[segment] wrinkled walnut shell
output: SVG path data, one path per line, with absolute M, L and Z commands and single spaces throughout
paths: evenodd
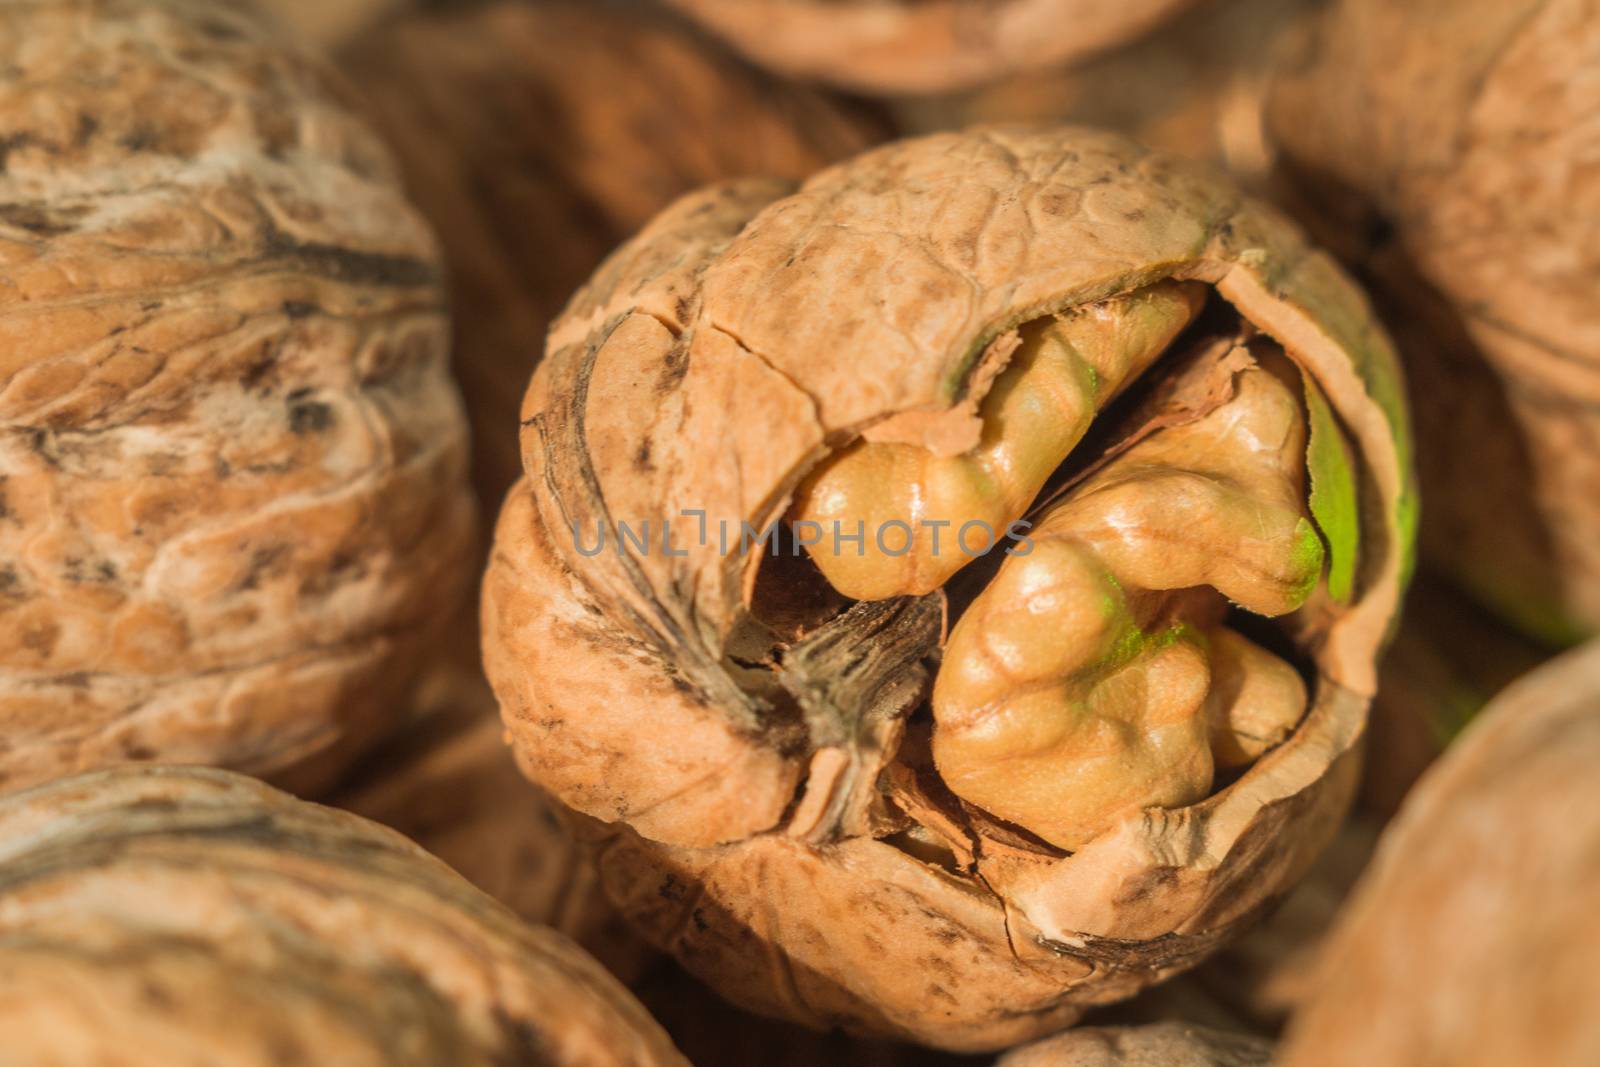
M 699 0 L 670 0 L 674 5 L 700 19 L 758 61 L 791 75 L 825 80 L 851 89 L 895 93 L 937 92 L 976 85 L 1013 71 L 1067 62 L 1136 38 L 1191 0 L 1125 0 L 1119 4 L 1095 0 Z
M 582 951 L 554 931 L 525 925 L 405 838 L 353 815 L 298 801 L 239 774 L 199 768 L 122 767 L 64 779 L 0 800 L 0 1021 L 8 1064 L 320 1063 L 394 1065 L 542 1063 L 620 1067 L 685 1063 L 631 995 Z
M 763 1012 L 964 1049 L 996 1048 L 1066 1025 L 1087 1005 L 1117 999 L 1198 961 L 1295 880 L 1331 835 L 1352 790 L 1376 653 L 1396 608 L 1408 552 L 1410 512 L 1403 402 L 1389 348 L 1356 289 L 1273 212 L 1246 200 L 1209 170 L 1142 150 L 1115 135 L 1072 130 L 987 130 L 893 144 L 822 173 L 797 190 L 780 182 L 721 185 L 679 200 L 612 258 L 557 322 L 524 404 L 525 482 L 512 492 L 500 520 L 482 608 L 486 663 L 522 769 L 569 805 L 611 825 L 591 825 L 607 891 L 645 932 L 734 1000 Z M 942 623 L 936 598 L 863 602 L 783 647 L 782 684 L 808 701 L 803 722 L 773 712 L 748 690 L 766 653 L 749 635 L 757 562 L 675 534 L 672 551 L 581 553 L 571 525 L 634 519 L 685 507 L 761 529 L 782 514 L 805 468 L 864 426 L 900 412 L 951 409 L 977 354 L 1017 322 L 1172 277 L 1205 280 L 1225 304 L 1278 339 L 1326 393 L 1360 459 L 1367 520 L 1355 598 L 1321 618 L 1311 710 L 1287 740 L 1198 805 L 1137 813 L 1070 856 L 1031 845 L 949 807 L 926 782 L 903 722 L 924 694 Z M 919 826 L 968 851 L 941 867 L 896 835 Z
M 1593 1010 L 1600 993 L 1594 966 L 1600 955 L 1600 927 L 1593 910 L 1594 887 L 1600 883 L 1600 791 L 1594 769 L 1600 761 L 1600 642 L 1593 642 L 1532 672 L 1499 695 L 1420 781 L 1379 843 L 1378 853 L 1344 912 L 1325 953 L 1317 994 L 1291 1025 L 1282 1062 L 1289 1067 L 1388 1064 L 1445 1064 L 1462 1067 L 1523 1063 L 1570 1067 L 1600 1062 L 1600 1019 Z
M 396 716 L 432 628 L 461 600 L 469 575 L 474 508 L 465 485 L 466 427 L 446 367 L 447 328 L 435 249 L 428 231 L 402 197 L 382 146 L 331 96 L 323 70 L 272 40 L 246 9 L 191 0 L 67 2 L 0 9 L 0 145 L 0 628 L 0 787 L 15 787 L 94 765 L 151 758 L 225 765 L 313 786 Z
M 1386 319 L 1394 324 L 1416 395 L 1434 398 L 1418 409 L 1419 472 L 1428 507 L 1422 534 L 1424 557 L 1449 570 L 1494 609 L 1539 638 L 1566 641 L 1600 627 L 1600 312 L 1594 289 L 1600 270 L 1600 175 L 1590 163 L 1600 148 L 1600 21 L 1590 0 L 1345 0 L 1333 6 L 1303 54 L 1288 56 L 1268 106 L 1269 129 L 1282 151 L 1286 178 L 1309 226 L 1324 226 L 1368 282 Z
M 491 516 L 521 471 L 516 432 L 518 405 L 551 319 L 607 253 L 674 198 L 710 181 L 756 174 L 798 179 L 873 142 L 874 128 L 819 95 L 772 81 L 649 6 L 566 0 L 533 4 L 513 0 L 459 12 L 415 14 L 382 25 L 342 50 L 341 65 L 400 160 L 409 193 L 438 231 L 451 277 L 453 365 L 473 425 L 473 482 Z

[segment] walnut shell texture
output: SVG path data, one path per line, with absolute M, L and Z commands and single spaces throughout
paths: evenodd
M 996 1060 L 996 1067 L 1265 1067 L 1270 1061 L 1272 1044 L 1265 1039 L 1249 1035 L 1229 1033 L 1181 1023 L 1160 1023 L 1139 1027 L 1087 1027 L 1073 1030 L 1009 1052 Z
M 555 931 L 526 925 L 400 835 L 347 813 L 295 800 L 252 779 L 216 769 L 127 765 L 60 780 L 0 799 L 0 1021 L 7 1064 L 206 1063 L 472 1064 L 680 1065 L 685 1062 L 635 1000 L 593 960 Z
M 1592 1009 L 1600 992 L 1593 964 L 1600 955 L 1600 925 L 1593 912 L 1593 888 L 1600 879 L 1600 792 L 1593 770 L 1600 757 L 1600 643 L 1592 642 L 1532 672 L 1503 692 L 1423 777 L 1380 842 L 1376 858 L 1344 913 L 1326 952 L 1317 994 L 1291 1025 L 1282 1062 L 1289 1066 L 1389 1063 L 1466 1066 L 1533 1062 L 1563 1067 L 1600 1062 L 1600 1023 Z
M 454 368 L 473 424 L 473 480 L 486 507 L 495 508 L 520 472 L 517 432 L 518 406 L 552 318 L 608 252 L 676 197 L 707 182 L 749 175 L 800 178 L 873 142 L 876 126 L 814 93 L 763 76 L 671 18 L 640 4 L 556 0 L 542 3 L 498 2 L 459 12 L 408 15 L 373 29 L 342 50 L 341 65 L 366 102 L 366 110 L 398 154 L 409 192 L 440 234 L 452 282 Z
M 484 590 L 485 662 L 523 771 L 595 822 L 590 828 L 606 890 L 643 932 L 736 1002 L 768 1014 L 969 1050 L 998 1048 L 1066 1025 L 1088 1005 L 1117 999 L 1198 961 L 1291 884 L 1330 837 L 1353 790 L 1376 653 L 1393 616 L 1407 565 L 1411 508 L 1404 407 L 1390 348 L 1358 291 L 1274 212 L 1247 200 L 1211 170 L 1141 149 L 1117 135 L 1071 130 L 994 129 L 906 141 L 865 154 L 794 187 L 777 181 L 722 184 L 680 199 L 613 256 L 557 322 L 524 404 L 524 480 L 506 501 Z M 941 608 L 927 597 L 858 604 L 784 648 L 782 682 L 807 702 L 800 718 L 761 697 L 763 651 L 749 635 L 758 576 L 751 558 L 718 546 L 718 523 L 762 529 L 781 515 L 806 466 L 865 425 L 900 412 L 949 410 L 978 354 L 1014 324 L 1170 277 L 1209 281 L 1222 302 L 1276 338 L 1324 389 L 1356 449 L 1369 501 L 1359 591 L 1316 640 L 1313 706 L 1293 734 L 1224 788 L 1189 808 L 1145 810 L 1071 855 L 1004 846 L 924 794 L 904 719 L 922 696 L 941 631 Z M 711 536 L 675 531 L 669 551 L 581 551 L 606 524 L 672 514 L 703 508 Z M 920 819 L 971 851 L 946 863 L 925 859 L 899 834 Z
M 71 2 L 0 7 L 0 434 L 0 786 L 13 787 L 97 764 L 154 758 L 217 764 L 291 779 L 307 788 L 388 724 L 402 704 L 429 631 L 466 593 L 475 514 L 465 481 L 466 427 L 446 365 L 447 328 L 436 251 L 426 227 L 404 201 L 382 146 L 333 96 L 322 70 L 272 39 L 246 8 L 186 0 Z
M 1191 0 L 922 0 L 669 0 L 726 37 L 757 60 L 789 75 L 825 80 L 851 89 L 892 93 L 937 92 L 976 85 L 1016 70 L 1067 62 L 1133 39 L 1172 15 Z
M 1507 617 L 1541 638 L 1566 640 L 1600 626 L 1600 315 L 1594 280 L 1600 272 L 1600 179 L 1589 162 L 1600 149 L 1600 11 L 1592 0 L 1428 0 L 1400 5 L 1373 0 L 1340 0 L 1302 53 L 1288 57 L 1269 104 L 1269 125 L 1306 218 L 1346 235 L 1346 251 L 1387 306 L 1418 394 L 1436 397 L 1419 422 L 1419 468 L 1429 505 L 1423 551 Z

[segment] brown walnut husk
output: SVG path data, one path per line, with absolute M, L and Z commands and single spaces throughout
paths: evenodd
M 1564 641 L 1600 626 L 1600 310 L 1594 283 L 1600 272 L 1600 176 L 1590 162 L 1600 148 L 1600 12 L 1591 0 L 1340 0 L 1302 53 L 1288 57 L 1269 104 L 1269 129 L 1282 150 L 1289 195 L 1299 199 L 1307 225 L 1322 225 L 1367 280 L 1405 353 L 1414 393 L 1432 400 L 1418 407 L 1419 471 L 1427 505 L 1422 552 L 1498 611 L 1537 637 Z
M 524 405 L 525 478 L 502 510 L 482 611 L 486 664 L 523 770 L 589 817 L 607 892 L 644 931 L 735 1002 L 766 1013 L 963 1049 L 998 1048 L 1069 1024 L 1087 1005 L 1118 999 L 1200 960 L 1290 885 L 1331 835 L 1352 790 L 1376 653 L 1397 606 L 1410 541 L 1405 415 L 1390 351 L 1358 292 L 1283 221 L 1206 169 L 1091 131 L 1001 129 L 899 142 L 824 172 L 798 188 L 778 182 L 719 185 L 678 201 L 610 259 L 557 323 Z M 1015 324 L 1172 277 L 1207 281 L 1220 302 L 1278 339 L 1328 396 L 1359 458 L 1365 516 L 1359 584 L 1352 601 L 1318 614 L 1304 652 L 1316 675 L 1311 709 L 1288 739 L 1200 804 L 1139 812 L 1070 855 L 1022 838 L 945 798 L 906 720 L 924 698 L 943 629 L 940 595 L 855 604 L 806 603 L 820 580 L 717 547 L 718 520 L 761 529 L 782 516 L 806 468 L 869 425 L 901 412 L 956 409 L 979 354 Z M 580 553 L 572 523 L 592 547 L 596 526 L 678 513 L 703 508 L 711 534 L 704 545 L 680 527 L 666 551 Z M 920 836 L 943 842 L 942 862 L 912 843 Z
M 1071 61 L 1136 38 L 1193 0 L 1126 0 L 1117 4 L 1096 0 L 670 0 L 674 5 L 701 20 L 758 61 L 786 74 L 823 80 L 852 89 L 886 93 L 938 92 L 973 86 L 1017 70 Z
M 1600 1020 L 1593 1009 L 1600 992 L 1593 965 L 1600 956 L 1600 925 L 1593 912 L 1593 888 L 1600 883 L 1600 792 L 1594 770 L 1600 759 L 1600 643 L 1593 642 L 1532 672 L 1499 696 L 1422 779 L 1381 841 L 1376 858 L 1344 913 L 1325 954 L 1317 994 L 1291 1025 L 1282 1062 L 1289 1067 L 1388 1063 L 1464 1067 L 1518 1063 L 1571 1067 L 1600 1062 Z
M 63 779 L 0 800 L 0 1021 L 7 1064 L 172 1064 L 176 1063 L 398 1065 L 543 1063 L 590 1067 L 686 1063 L 636 1001 L 592 959 L 555 931 L 526 925 L 406 839 L 356 816 L 300 801 L 239 775 L 217 770 L 160 766 L 115 768 Z
M 0 8 L 0 588 L 0 789 L 95 765 L 153 758 L 219 764 L 314 785 L 397 714 L 432 629 L 466 593 L 474 513 L 465 480 L 466 428 L 446 367 L 447 325 L 433 239 L 401 195 L 383 147 L 331 94 L 324 72 L 264 32 L 249 9 L 190 0 L 70 2 Z
M 711 181 L 756 174 L 798 179 L 873 142 L 876 125 L 814 93 L 773 82 L 683 25 L 644 5 L 574 0 L 539 3 L 499 2 L 464 11 L 408 15 L 366 32 L 341 52 L 341 66 L 398 155 L 408 190 L 440 235 L 452 282 L 454 368 L 473 424 L 473 480 L 485 507 L 495 510 L 520 471 L 516 428 L 519 402 L 551 319 L 606 255 L 675 197 Z

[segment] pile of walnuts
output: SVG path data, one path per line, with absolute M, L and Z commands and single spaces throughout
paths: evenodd
M 1295 0 L 447 0 L 443 1 L 0 0 L 0 1059 L 9 1064 L 496 1064 L 943 1063 L 974 1054 L 1017 1065 L 1595 1062 L 1600 926 L 1591 920 L 1600 643 L 1552 659 L 1600 627 L 1600 300 L 1600 11 L 1591 0 Z

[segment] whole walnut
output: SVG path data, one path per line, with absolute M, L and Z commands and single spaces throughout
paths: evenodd
M 609 259 L 556 323 L 523 405 L 524 479 L 502 509 L 482 603 L 485 663 L 523 771 L 587 817 L 606 891 L 647 934 L 734 1001 L 768 1014 L 963 1049 L 992 1049 L 1043 1033 L 1197 962 L 1290 886 L 1330 837 L 1353 789 L 1376 655 L 1400 601 L 1414 520 L 1404 403 L 1390 349 L 1357 290 L 1283 220 L 1202 167 L 1088 130 L 1005 128 L 903 141 L 830 168 L 800 186 L 773 181 L 720 184 L 677 201 Z
M 853 89 L 887 93 L 927 93 L 971 87 L 1019 70 L 1067 62 L 1131 40 L 1173 15 L 1193 0 L 980 0 L 668 0 L 672 4 L 699 19 L 759 61 L 789 75 L 823 80 Z
M 579 0 L 501 1 L 460 11 L 408 15 L 363 33 L 341 53 L 341 66 L 366 101 L 367 111 L 398 153 L 409 191 L 439 232 L 451 276 L 455 368 L 473 425 L 473 480 L 486 507 L 496 508 L 520 472 L 517 432 L 519 402 L 551 319 L 607 254 L 674 198 L 707 182 L 755 174 L 798 179 L 873 142 L 877 124 L 814 93 L 774 82 L 648 4 Z
M 666 1037 L 627 991 L 566 938 L 548 929 L 526 925 L 403 837 L 348 813 L 302 802 L 238 774 L 202 768 L 127 765 L 59 780 L 0 800 L 0 1025 L 7 1065 L 207 1064 L 476 1065 L 537 1063 L 577 1067 L 685 1065 Z
M 1594 280 L 1600 273 L 1600 172 L 1590 164 L 1600 147 L 1600 8 L 1591 0 L 1338 0 L 1301 51 L 1286 58 L 1268 107 L 1269 129 L 1282 154 L 1285 188 L 1309 226 L 1321 227 L 1368 282 L 1404 353 L 1415 394 L 1432 400 L 1418 407 L 1418 470 L 1428 506 L 1422 532 L 1423 557 L 1452 574 L 1483 601 L 1537 638 L 1566 642 L 1600 628 L 1600 313 Z
M 1521 1063 L 1568 1067 L 1600 1063 L 1600 986 L 1594 966 L 1600 955 L 1600 923 L 1593 912 L 1594 890 L 1600 878 L 1600 675 L 1600 640 L 1547 663 L 1504 690 L 1421 779 L 1388 829 L 1326 949 L 1316 994 L 1291 1023 L 1281 1062 L 1288 1067 L 1387 1064 L 1468 1067 Z
M 227 765 L 312 786 L 396 717 L 435 626 L 460 603 L 469 578 L 475 509 L 465 483 L 466 425 L 446 365 L 447 326 L 437 256 L 428 230 L 404 200 L 381 145 L 332 95 L 322 69 L 272 39 L 247 7 L 192 0 L 68 0 L 0 5 L 0 552 L 0 789 L 96 765 L 153 758 Z

